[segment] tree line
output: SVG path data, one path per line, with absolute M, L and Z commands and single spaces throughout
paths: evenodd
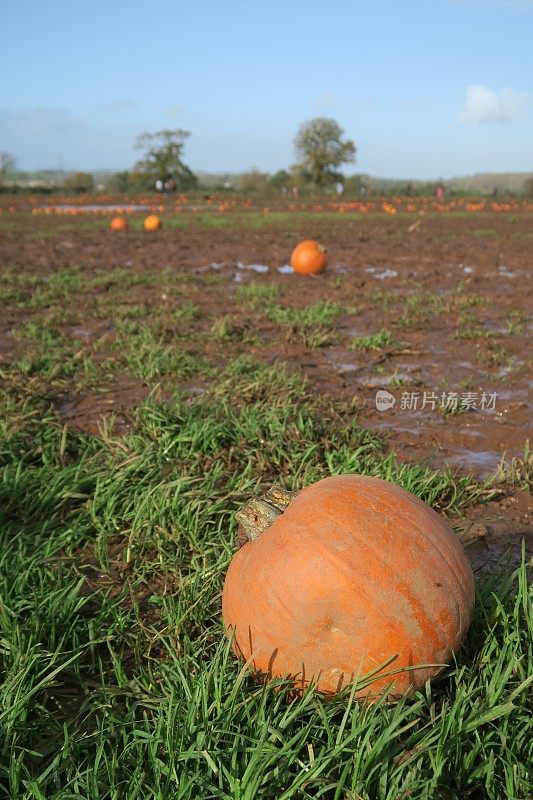
M 283 192 L 295 187 L 321 189 L 331 188 L 346 180 L 339 167 L 355 160 L 356 147 L 352 141 L 345 138 L 343 129 L 334 119 L 319 117 L 304 123 L 299 129 L 294 140 L 297 162 L 287 170 L 280 170 L 272 176 L 253 169 L 241 174 L 235 188 L 245 192 L 263 192 L 268 189 Z M 116 173 L 111 180 L 111 186 L 119 192 L 134 188 L 152 188 L 157 181 L 170 185 L 178 191 L 186 192 L 198 188 L 198 178 L 184 162 L 184 147 L 191 132 L 181 129 L 165 129 L 152 133 L 146 132 L 139 135 L 135 141 L 135 147 L 144 153 L 132 170 Z
M 355 161 L 356 148 L 353 142 L 344 136 L 344 131 L 335 120 L 319 116 L 301 125 L 294 140 L 297 162 L 287 170 L 283 169 L 270 176 L 255 169 L 242 174 L 235 188 L 251 192 L 260 192 L 268 188 L 281 192 L 295 188 L 311 188 L 324 190 L 343 183 L 345 179 L 340 169 L 343 164 Z M 140 133 L 133 144 L 142 154 L 131 170 L 125 170 L 114 173 L 107 182 L 106 189 L 118 192 L 155 189 L 156 183 L 162 187 L 166 185 L 177 191 L 186 192 L 197 189 L 199 184 L 198 178 L 184 161 L 184 148 L 191 131 L 179 128 Z M 95 188 L 93 176 L 86 172 L 77 172 L 66 177 L 63 182 L 63 188 L 74 191 L 88 192 Z M 15 171 L 15 160 L 7 153 L 0 153 L 0 183 Z
M 334 118 L 317 117 L 302 123 L 294 139 L 296 162 L 286 169 L 281 169 L 272 174 L 255 169 L 250 169 L 232 177 L 231 181 L 199 178 L 184 161 L 184 149 L 191 132 L 180 128 L 141 133 L 135 138 L 134 147 L 142 154 L 130 170 L 117 171 L 106 178 L 104 187 L 107 191 L 120 193 L 151 190 L 169 188 L 182 193 L 200 189 L 234 191 L 250 195 L 284 194 L 304 192 L 340 192 L 352 197 L 384 192 L 399 194 L 434 195 L 437 182 L 380 182 L 379 187 L 374 180 L 368 186 L 364 176 L 358 175 L 345 176 L 342 170 L 343 165 L 355 162 L 356 147 Z M 17 181 L 16 161 L 12 155 L 0 150 L 0 191 L 11 191 L 21 185 Z M 64 177 L 59 188 L 73 192 L 92 192 L 96 189 L 94 176 L 88 172 L 74 172 Z M 521 193 L 519 188 L 503 190 L 504 194 L 522 193 L 533 198 L 533 176 L 525 178 Z M 450 194 L 458 195 L 484 194 L 470 189 L 449 187 Z

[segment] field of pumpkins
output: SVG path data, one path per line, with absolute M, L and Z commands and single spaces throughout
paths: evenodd
M 388 197 L 377 200 L 256 203 L 252 198 L 178 196 L 155 204 L 153 197 L 101 196 L 7 201 L 0 213 L 0 368 L 3 570 L 0 606 L 4 684 L 0 716 L 9 763 L 0 776 L 6 798 L 134 797 L 178 798 L 373 798 L 432 797 L 526 798 L 531 788 L 532 607 L 531 603 L 532 511 L 530 308 L 531 203 L 509 202 Z

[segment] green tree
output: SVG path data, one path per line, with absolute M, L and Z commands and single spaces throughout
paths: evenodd
M 344 181 L 344 195 L 349 196 L 359 197 L 364 191 L 364 183 L 362 175 L 353 175 L 348 177 Z
M 130 173 L 126 170 L 118 171 L 109 176 L 105 184 L 106 190 L 110 192 L 123 193 L 127 192 L 131 187 Z
M 5 151 L 0 151 L 0 185 L 15 172 L 16 168 L 16 159 L 9 153 Z
M 533 197 L 533 174 L 531 177 L 527 178 L 524 182 L 524 191 L 527 197 Z
M 266 191 L 268 183 L 268 175 L 255 168 L 254 168 L 242 173 L 238 176 L 237 185 L 238 190 L 247 194 L 262 194 Z
M 180 129 L 164 129 L 153 133 L 145 132 L 136 137 L 134 148 L 144 151 L 144 156 L 135 165 L 136 170 L 146 176 L 147 182 L 152 187 L 157 179 L 174 180 L 179 190 L 189 190 L 196 187 L 197 179 L 193 172 L 185 164 L 182 159 L 185 141 L 190 136 L 190 132 Z
M 90 173 L 84 172 L 77 172 L 67 176 L 63 181 L 62 186 L 66 190 L 78 193 L 89 193 L 94 191 L 95 186 L 93 177 Z
M 284 189 L 288 190 L 291 184 L 291 175 L 285 169 L 281 169 L 271 176 L 269 180 L 269 186 L 277 192 L 281 192 Z
M 319 188 L 326 188 L 343 179 L 343 174 L 337 170 L 343 164 L 355 161 L 356 147 L 352 141 L 344 138 L 344 131 L 334 119 L 322 117 L 317 117 L 302 124 L 297 133 L 294 143 L 297 156 L 299 160 L 295 167 L 295 172 L 304 182 L 308 182 Z

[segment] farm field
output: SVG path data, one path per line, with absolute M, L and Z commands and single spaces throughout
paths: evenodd
M 81 200 L 4 202 L 0 222 L 0 438 L 2 559 L 0 724 L 4 730 L 0 784 L 7 798 L 345 798 L 527 798 L 533 790 L 530 700 L 533 659 L 530 573 L 533 539 L 531 488 L 531 315 L 532 209 L 525 204 L 432 203 L 391 198 L 388 202 L 259 205 L 216 200 L 162 204 L 160 231 L 143 231 L 144 210 L 128 214 L 128 231 L 109 231 L 109 215 L 80 210 Z M 327 704 L 311 692 L 297 699 L 256 683 L 229 652 L 220 617 L 220 589 L 235 546 L 235 510 L 277 480 L 296 490 L 327 475 L 356 471 L 396 481 L 448 516 L 473 565 L 478 595 L 474 623 L 457 660 L 431 688 L 394 706 L 358 704 L 350 693 Z M 304 238 L 314 238 L 328 248 L 329 268 L 321 276 L 299 277 L 287 268 L 292 248 Z M 387 409 L 376 408 L 376 392 L 386 392 Z

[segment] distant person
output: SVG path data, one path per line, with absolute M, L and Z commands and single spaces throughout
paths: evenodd
M 176 184 L 175 180 L 171 179 L 169 179 L 164 182 L 164 188 L 165 192 L 169 193 L 177 191 L 176 190 Z
M 344 188 L 343 184 L 340 181 L 335 184 L 335 189 L 338 196 L 342 195 Z
M 155 187 L 156 191 L 161 193 L 164 192 L 165 186 L 165 182 L 161 179 L 157 179 L 155 182 Z
M 405 191 L 405 195 L 409 197 L 412 195 L 412 184 L 410 181 L 406 186 Z
M 291 192 L 293 198 L 297 198 L 298 196 L 298 188 L 297 186 L 293 186 Z
M 438 185 L 436 189 L 435 196 L 437 200 L 442 200 L 444 197 L 444 189 L 442 185 Z
M 495 186 L 493 189 L 492 193 L 492 197 L 495 199 L 497 198 L 498 194 L 498 187 Z

